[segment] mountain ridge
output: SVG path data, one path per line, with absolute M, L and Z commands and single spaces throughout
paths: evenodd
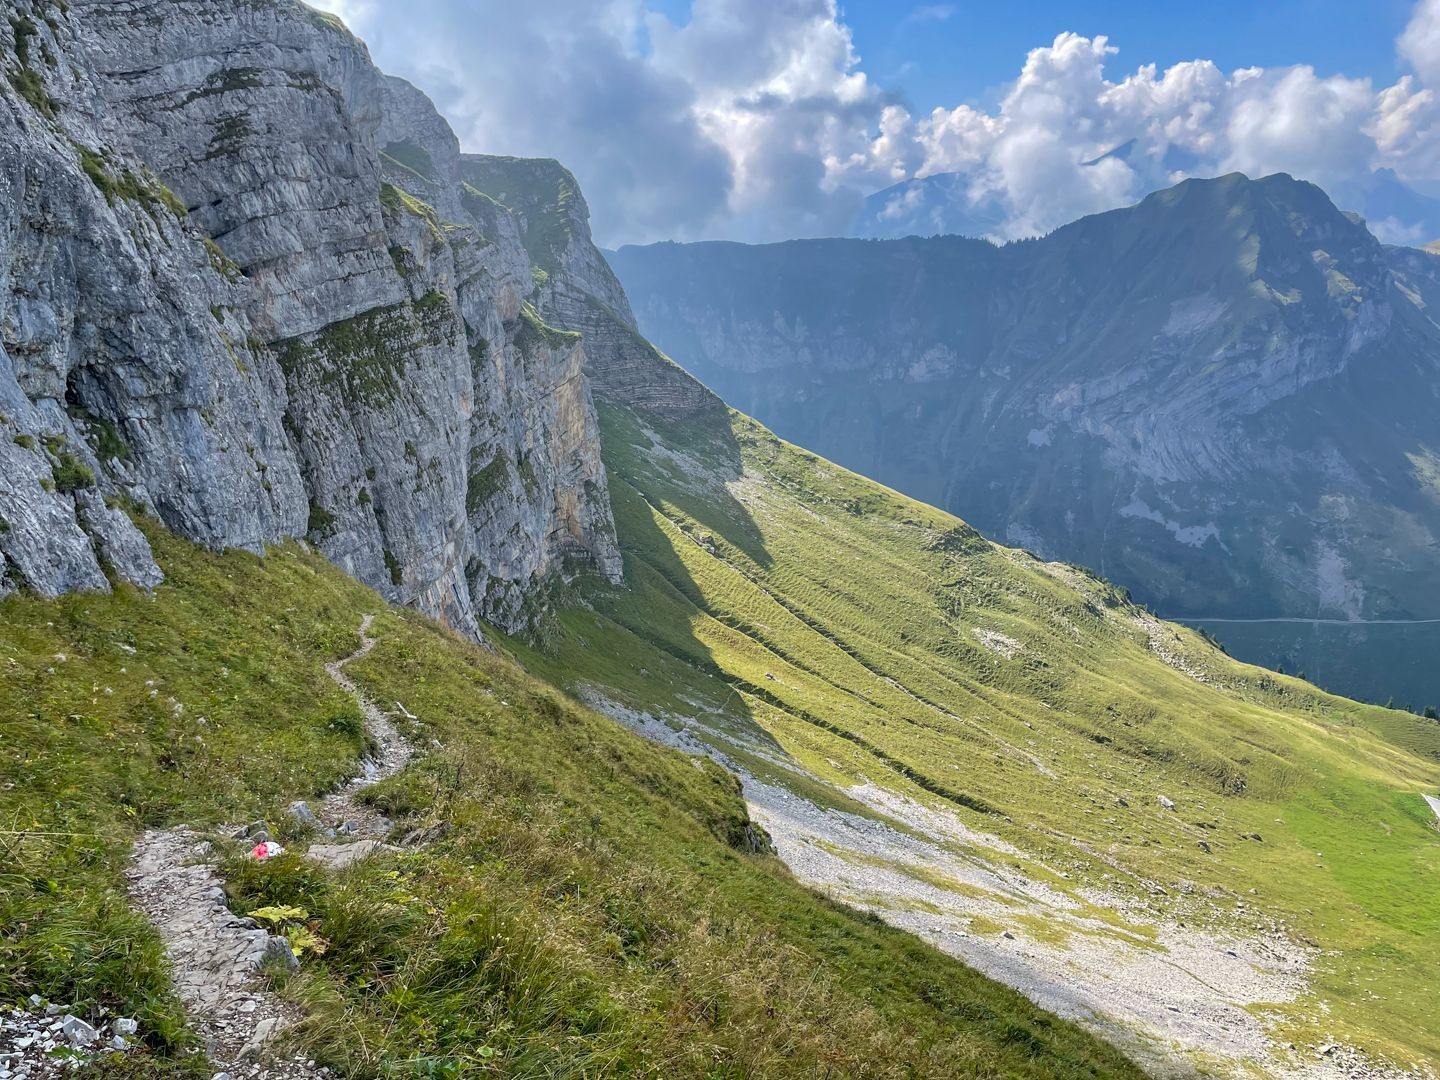
M 1436 324 L 1429 312 L 1430 256 L 1384 247 L 1313 186 L 1282 175 L 1255 182 L 1237 175 L 1212 181 L 1187 181 L 1130 207 L 1083 219 L 1040 239 L 995 246 L 961 238 L 807 241 L 755 247 L 704 244 L 620 249 L 613 260 L 645 331 L 737 407 L 842 464 L 965 516 L 986 533 L 1098 569 L 1169 615 L 1427 617 L 1440 610 L 1440 571 L 1433 551 L 1440 524 L 1424 464 L 1435 451 L 1425 418 L 1435 395 Z M 1294 533 L 1299 517 L 1315 523 L 1307 540 Z
M 514 212 L 464 191 L 458 140 L 427 98 L 408 84 L 381 74 L 342 23 L 297 3 L 123 7 L 87 1 L 56 12 L 27 1 L 0 34 L 9 56 L 25 28 L 27 48 L 5 83 L 3 165 L 13 199 L 40 204 L 6 249 L 9 290 L 4 305 L 6 528 L 0 531 L 0 591 L 108 589 L 103 563 L 119 578 L 153 586 L 160 574 L 141 537 L 106 502 L 122 498 L 158 514 L 180 534 L 212 547 L 258 549 L 286 537 L 306 537 L 335 562 L 395 601 L 413 603 L 475 637 L 481 620 L 518 628 L 543 600 L 546 582 L 577 560 L 619 575 L 588 377 L 580 339 L 548 329 L 533 305 L 537 276 Z M 596 269 L 581 202 L 577 237 L 553 277 Z M 430 180 L 384 150 L 413 147 L 412 165 L 443 171 Z M 14 187 L 21 176 L 41 176 L 44 184 Z M 62 254 L 51 251 L 58 221 Z
M 931 174 L 907 179 L 867 196 L 845 233 L 851 238 L 898 239 L 908 236 L 959 235 L 976 238 L 1004 236 L 1009 215 L 1002 193 L 987 188 L 973 175 L 952 172 Z M 1387 243 L 1419 246 L 1440 236 L 1440 201 L 1407 186 L 1392 169 L 1383 168 L 1333 190 L 1337 203 L 1364 217 Z M 1127 159 L 1137 143 L 1132 139 L 1081 165 L 1094 166 L 1112 158 Z M 1182 174 L 1193 172 L 1187 165 L 1176 170 Z

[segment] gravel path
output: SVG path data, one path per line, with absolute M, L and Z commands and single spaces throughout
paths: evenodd
M 288 943 L 229 911 L 209 846 L 185 827 L 147 831 L 137 842 L 128 876 L 131 902 L 151 920 L 162 936 L 172 967 L 175 988 L 221 1077 L 262 1080 L 305 1080 L 331 1076 L 328 1070 L 300 1057 L 273 1053 L 269 1043 L 301 1018 L 298 1010 L 269 991 L 258 969 L 266 960 L 294 963 Z M 369 633 L 374 617 L 366 614 L 360 626 L 361 646 L 345 659 L 325 665 L 330 678 L 355 697 L 379 754 L 362 762 L 362 774 L 323 800 L 314 815 L 322 828 L 343 829 L 350 842 L 311 846 L 310 857 L 340 868 L 378 849 L 390 823 L 355 799 L 358 792 L 402 770 L 413 752 L 391 722 L 344 672 L 344 666 L 367 655 L 377 642 Z
M 1438 819 L 1440 819 L 1440 799 L 1426 795 L 1422 795 L 1422 797 L 1430 807 Z

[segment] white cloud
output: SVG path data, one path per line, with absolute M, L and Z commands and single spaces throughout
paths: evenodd
M 993 111 L 963 105 L 916 116 L 869 80 L 834 0 L 692 0 L 687 20 L 657 14 L 642 0 L 417 0 L 401 5 L 368 0 L 320 0 L 367 39 L 380 65 L 428 90 L 451 120 L 468 150 L 558 156 L 580 175 L 604 243 L 715 236 L 755 240 L 842 232 L 864 194 L 914 176 L 958 171 L 971 199 L 1007 238 L 1045 231 L 1083 214 L 1115 207 L 1187 175 L 1288 172 L 1336 190 L 1364 185 L 1378 168 L 1394 169 L 1401 179 L 1440 181 L 1440 0 L 1420 0 L 1395 47 L 1414 74 L 1378 90 L 1368 80 L 1318 74 L 1308 66 L 1224 72 L 1206 59 L 1179 63 L 1163 71 L 1146 64 L 1115 80 L 1106 76 L 1118 53 L 1106 38 L 1065 33 L 1031 53 Z M 951 17 L 953 4 L 919 4 L 902 21 L 910 27 Z
M 1401 59 L 1412 67 L 1424 82 L 1440 84 L 1440 0 L 1418 0 L 1410 21 L 1397 41 L 1397 51 Z

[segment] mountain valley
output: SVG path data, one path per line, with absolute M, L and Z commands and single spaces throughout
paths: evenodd
M 207 1078 L 737 1077 L 1296 1078 L 1303 1080 L 1435 1080 L 1440 1047 L 1432 974 L 1440 965 L 1440 724 L 1241 662 L 1167 615 L 1440 617 L 1434 429 L 1440 272 L 1427 253 L 1383 247 L 1315 188 L 1283 177 L 1197 182 L 1013 249 L 960 239 L 624 248 L 609 261 L 594 244 L 581 185 L 559 161 L 469 153 L 423 92 L 380 71 L 341 20 L 294 0 L 17 0 L 0 24 L 0 1008 L 0 1077 Z
M 1185 182 L 1128 209 L 1085 218 L 1044 238 L 1002 246 L 959 238 L 799 241 L 755 247 L 718 243 L 623 248 L 612 259 L 646 334 L 729 402 L 818 454 L 963 516 L 987 534 L 1114 579 L 1163 616 L 1188 620 L 1426 620 L 1440 615 L 1440 503 L 1433 483 L 1440 327 L 1433 318 L 1434 255 L 1383 246 L 1315 187 L 1280 175 L 1257 181 L 1234 176 Z M 1398 675 L 1385 694 L 1348 677 L 1339 638 L 1305 669 L 1334 689 L 1424 707 L 1440 697 L 1433 669 Z M 1278 665 L 1289 651 L 1282 636 L 1264 640 L 1250 627 L 1245 657 Z

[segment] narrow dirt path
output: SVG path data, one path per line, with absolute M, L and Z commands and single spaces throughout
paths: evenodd
M 160 931 L 172 966 L 174 985 L 217 1070 L 216 1078 L 227 1075 L 236 1080 L 308 1080 L 332 1075 L 304 1058 L 270 1055 L 266 1044 L 301 1018 L 298 1010 L 269 991 L 257 968 L 268 959 L 290 962 L 289 944 L 228 910 L 222 883 L 207 844 L 186 827 L 147 831 L 136 843 L 128 878 L 131 901 Z M 321 801 L 315 815 L 322 827 L 345 830 L 346 842 L 312 845 L 308 854 L 329 866 L 344 867 L 381 847 L 390 823 L 355 798 L 361 790 L 401 771 L 413 752 L 391 722 L 343 671 L 346 665 L 367 655 L 377 642 L 369 633 L 375 617 L 366 614 L 360 626 L 361 646 L 347 658 L 326 665 L 327 674 L 356 700 L 379 756 L 365 758 L 360 775 Z

